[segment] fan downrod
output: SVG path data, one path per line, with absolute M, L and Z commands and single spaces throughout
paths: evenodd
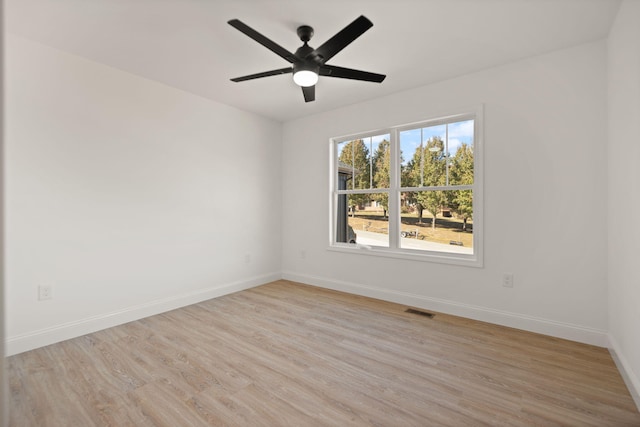
M 314 35 L 314 31 L 312 27 L 306 25 L 302 25 L 297 28 L 297 34 L 300 39 L 305 43 L 309 42 L 313 35 Z

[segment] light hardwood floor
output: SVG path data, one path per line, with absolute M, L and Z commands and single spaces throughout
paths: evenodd
M 441 314 L 431 319 L 406 312 L 404 306 L 283 281 L 279 281 L 7 358 L 11 395 L 11 426 L 288 426 L 567 426 L 640 426 L 640 416 L 607 350 L 605 349 Z

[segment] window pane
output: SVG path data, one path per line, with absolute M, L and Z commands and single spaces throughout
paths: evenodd
M 405 131 L 399 132 L 399 136 L 401 155 L 400 154 L 401 170 L 401 187 L 415 187 L 419 186 L 419 170 L 421 163 L 422 150 L 421 149 L 421 129 L 413 129 Z
M 361 139 L 348 141 L 337 144 L 338 167 L 339 181 L 339 189 L 364 189 L 369 188 L 368 164 L 369 160 L 369 153 L 367 147 Z
M 455 191 L 437 191 L 405 192 L 401 193 L 401 230 L 400 247 L 406 249 L 473 254 L 473 199 L 471 190 L 459 190 Z
M 474 181 L 474 155 L 473 151 L 474 131 L 474 120 L 468 120 L 465 121 L 448 124 L 448 154 L 449 160 L 448 164 L 449 174 L 449 185 L 472 185 Z
M 337 212 L 337 228 L 336 241 L 344 243 L 355 243 L 372 246 L 383 247 L 389 247 L 388 224 L 388 193 L 375 193 L 373 194 L 338 195 Z
M 446 174 L 447 154 L 445 142 L 446 138 L 446 124 L 409 130 L 400 132 L 401 166 L 401 187 L 417 187 L 446 185 L 447 179 Z
M 340 189 L 364 189 L 389 188 L 390 182 L 390 134 L 384 134 L 376 136 L 342 142 L 337 144 L 337 157 L 339 174 L 349 175 L 349 179 L 345 180 L 346 187 Z
M 372 155 L 371 160 L 371 164 L 372 188 L 389 188 L 390 184 L 390 135 L 386 134 L 373 137 L 367 138 L 370 142 Z
M 434 135 L 430 133 L 432 135 L 423 141 L 423 160 L 422 171 L 421 186 L 439 186 L 446 185 L 446 168 L 447 160 L 445 148 L 445 140 L 440 136 Z M 444 128 L 444 126 L 439 126 L 435 128 Z M 426 130 L 433 130 L 431 127 Z

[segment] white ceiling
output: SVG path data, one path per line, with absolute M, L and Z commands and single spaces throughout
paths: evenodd
M 546 52 L 606 37 L 619 6 L 619 0 L 245 0 L 5 0 L 6 26 L 9 32 L 158 82 L 276 120 L 285 121 L 405 90 Z M 360 15 L 368 16 L 374 26 L 332 59 L 329 64 L 386 74 L 388 78 L 381 84 L 322 77 L 316 87 L 316 102 L 305 103 L 300 90 L 288 74 L 239 83 L 230 82 L 229 78 L 288 66 L 287 62 L 227 24 L 228 20 L 237 18 L 292 52 L 302 44 L 296 34 L 296 28 L 303 24 L 314 26 L 315 34 L 309 45 L 317 47 Z

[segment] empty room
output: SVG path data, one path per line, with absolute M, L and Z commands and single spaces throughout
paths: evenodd
M 3 5 L 2 278 L 0 426 L 640 426 L 640 226 L 640 2 L 633 0 L 429 0 L 304 2 L 297 0 L 6 0 Z

